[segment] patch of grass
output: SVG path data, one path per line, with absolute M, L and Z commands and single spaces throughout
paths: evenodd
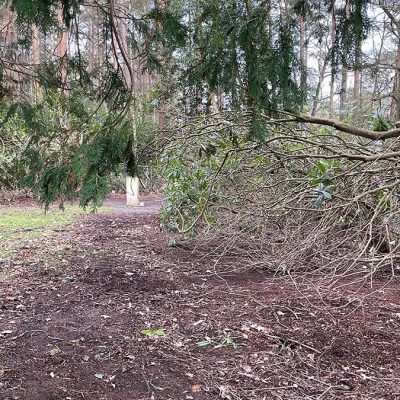
M 50 238 L 60 236 L 67 226 L 90 212 L 76 206 L 67 206 L 64 211 L 56 208 L 51 208 L 47 213 L 39 207 L 9 208 L 0 208 L 0 281 L 10 280 L 15 267 L 14 262 L 19 266 L 27 259 L 33 255 L 41 260 L 41 264 L 45 265 L 49 262 L 56 262 L 57 258 L 55 254 L 48 254 L 46 247 L 48 243 L 52 243 Z M 108 208 L 100 208 L 97 212 L 105 212 L 113 210 Z
M 12 253 L 8 251 L 3 251 L 5 250 L 0 249 L 0 259 L 6 259 L 10 257 L 11 257 Z
M 43 235 L 42 230 L 57 230 L 71 223 L 80 215 L 89 213 L 76 206 L 66 207 L 64 211 L 59 209 L 51 209 L 47 212 L 38 207 L 16 208 L 7 208 L 0 211 L 0 239 L 28 238 L 39 237 Z M 109 209 L 99 209 L 99 212 L 109 211 Z
M 23 239 L 21 238 L 27 239 L 32 238 L 43 237 L 45 233 L 38 231 L 29 231 L 25 232 L 14 232 L 4 233 L 0 233 L 0 239 Z

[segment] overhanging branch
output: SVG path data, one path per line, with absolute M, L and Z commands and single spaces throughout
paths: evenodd
M 372 140 L 383 140 L 393 138 L 400 137 L 400 128 L 393 129 L 383 132 L 378 132 L 353 126 L 337 121 L 326 118 L 316 117 L 311 116 L 302 114 L 295 114 L 288 112 L 284 113 L 291 115 L 299 122 L 305 123 L 332 127 L 337 130 L 343 132 L 348 133 L 355 136 L 361 137 Z

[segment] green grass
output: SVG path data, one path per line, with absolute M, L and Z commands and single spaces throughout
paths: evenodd
M 30 231 L 26 232 L 16 232 L 4 233 L 0 233 L 0 239 L 23 239 L 23 238 L 27 239 L 32 238 L 43 237 L 45 233 L 38 231 Z
M 25 256 L 25 251 L 32 252 L 36 258 L 40 259 L 42 266 L 59 264 L 60 260 L 63 256 L 63 250 L 57 249 L 61 253 L 53 254 L 49 253 L 48 249 L 53 243 L 52 238 L 60 238 L 68 225 L 90 213 L 76 206 L 67 206 L 64 211 L 57 208 L 52 208 L 47 212 L 38 207 L 10 208 L 0 208 L 0 262 L 0 282 L 12 279 L 14 270 L 21 267 L 29 256 Z M 110 208 L 99 208 L 98 213 L 112 211 Z M 7 264 L 11 261 L 11 265 Z
M 31 238 L 42 236 L 44 231 L 56 231 L 61 230 L 67 225 L 75 221 L 80 215 L 89 213 L 76 206 L 65 207 L 66 210 L 52 209 L 47 212 L 38 207 L 14 208 L 7 208 L 0 210 L 0 239 Z M 99 212 L 109 211 L 109 209 L 99 209 Z

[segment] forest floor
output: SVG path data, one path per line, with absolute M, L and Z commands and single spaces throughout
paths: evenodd
M 99 400 L 286 399 L 400 399 L 400 280 L 382 276 L 360 286 L 349 285 L 330 289 L 316 277 L 291 280 L 260 269 L 244 269 L 239 255 L 225 255 L 221 260 L 212 252 L 184 250 L 168 246 L 170 235 L 160 231 L 157 210 L 159 203 L 154 200 L 141 209 L 128 211 L 116 200 L 105 204 L 113 209 L 93 215 L 81 215 L 65 222 L 60 229 L 18 236 L 2 235 L 0 261 L 0 399 L 40 400 L 77 399 Z M 28 213 L 35 208 L 23 203 L 23 211 Z

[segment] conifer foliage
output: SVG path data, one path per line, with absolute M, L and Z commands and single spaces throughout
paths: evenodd
M 80 196 L 82 205 L 99 202 L 106 193 L 108 176 L 121 170 L 131 174 L 137 174 L 141 148 L 149 150 L 148 142 L 141 143 L 137 127 L 150 126 L 140 121 L 147 119 L 160 124 L 154 133 L 165 137 L 164 127 L 170 116 L 178 112 L 180 122 L 207 114 L 235 113 L 234 124 L 244 123 L 248 128 L 246 141 L 262 143 L 267 141 L 272 131 L 268 118 L 293 119 L 300 123 L 312 123 L 340 127 L 324 120 L 306 120 L 302 114 L 313 107 L 313 113 L 330 108 L 330 116 L 335 116 L 336 102 L 340 95 L 340 120 L 353 117 L 348 75 L 353 73 L 360 85 L 360 73 L 371 68 L 363 54 L 362 44 L 374 34 L 372 1 L 288 0 L 156 0 L 152 2 L 135 0 L 16 0 L 8 1 L 2 0 L 3 18 L 10 34 L 0 38 L 4 45 L 1 80 L 3 108 L 2 130 L 7 128 L 14 117 L 24 126 L 20 157 L 16 157 L 18 171 L 24 171 L 26 185 L 34 189 L 44 203 Z M 385 114 L 383 125 L 392 128 L 390 120 L 400 106 L 400 84 L 399 79 L 388 95 L 379 99 L 379 119 Z M 308 56 L 319 52 L 324 58 L 319 65 L 318 77 L 309 69 Z M 392 3 L 381 1 L 380 5 L 395 21 L 399 12 Z M 323 100 L 327 71 L 331 74 L 330 105 Z M 362 121 L 363 127 L 369 130 L 373 116 L 370 109 L 369 116 Z M 360 108 L 359 89 L 354 88 L 354 99 Z M 233 132 L 227 135 L 231 144 L 238 145 Z M 379 83 L 375 78 L 376 91 L 371 96 L 375 105 Z M 4 146 L 12 146 L 13 140 L 4 140 Z M 341 87 L 336 90 L 337 81 L 341 79 Z M 400 73 L 393 68 L 396 78 Z

